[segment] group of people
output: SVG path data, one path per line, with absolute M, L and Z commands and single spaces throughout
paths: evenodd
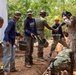
M 47 29 L 52 30 L 53 41 L 50 51 L 49 56 L 50 54 L 50 58 L 52 54 L 55 49 L 58 42 L 62 44 L 64 46 L 68 48 L 70 48 L 74 51 L 72 52 L 76 52 L 75 47 L 76 49 L 75 42 L 76 44 L 76 39 L 75 35 L 76 31 L 76 21 L 74 24 L 73 19 L 75 22 L 75 16 L 71 16 L 73 15 L 69 12 L 68 11 L 64 11 L 62 14 L 63 22 L 62 24 L 59 24 L 59 19 L 57 16 L 55 19 L 55 23 L 51 28 L 48 24 L 45 18 L 46 17 L 46 13 L 43 9 L 40 13 L 40 17 L 35 19 L 34 17 L 33 19 L 33 13 L 32 9 L 28 9 L 27 11 L 27 15 L 28 15 L 24 21 L 24 41 L 28 42 L 27 43 L 27 50 L 25 52 L 25 63 L 26 67 L 30 68 L 33 63 L 33 59 L 32 55 L 33 51 L 33 43 L 34 37 L 37 37 L 38 39 L 38 54 L 37 54 L 39 59 L 43 60 L 44 59 L 43 56 L 43 50 L 44 46 L 42 42 L 42 39 L 44 39 L 44 27 L 49 28 Z M 17 72 L 16 68 L 15 67 L 15 49 L 14 51 L 13 46 L 15 42 L 15 37 L 18 36 L 22 37 L 22 35 L 21 34 L 16 32 L 16 22 L 20 19 L 21 15 L 21 12 L 17 11 L 16 11 L 13 16 L 13 19 L 9 21 L 4 33 L 4 37 L 3 42 L 4 46 L 3 59 L 3 67 L 4 75 L 8 75 L 8 67 L 10 62 L 10 71 L 13 72 Z M 64 36 L 62 30 L 62 26 L 66 24 L 67 25 L 69 37 L 71 47 L 67 45 L 67 44 L 64 40 Z M 4 22 L 2 18 L 0 16 L 0 28 L 2 27 L 3 23 Z

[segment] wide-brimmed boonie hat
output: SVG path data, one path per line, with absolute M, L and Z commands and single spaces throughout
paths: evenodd
M 33 14 L 33 13 L 32 9 L 28 9 L 27 12 L 27 14 Z
M 19 18 L 21 17 L 21 12 L 19 11 L 15 11 L 14 13 L 14 17 Z

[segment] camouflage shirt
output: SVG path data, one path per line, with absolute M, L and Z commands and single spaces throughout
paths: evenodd
M 70 19 L 65 18 L 64 21 L 68 26 L 69 39 L 71 40 L 76 39 L 76 17 L 75 16 L 71 16 Z
M 35 19 L 36 21 L 36 25 L 38 34 L 42 37 L 40 38 L 44 38 L 44 26 L 47 25 L 47 22 L 45 18 L 40 17 Z
M 43 30 L 44 32 L 44 25 L 48 24 L 47 23 L 46 19 L 41 17 L 37 18 L 36 19 L 36 26 L 38 30 Z

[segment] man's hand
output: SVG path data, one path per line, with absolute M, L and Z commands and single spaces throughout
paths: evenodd
M 52 29 L 53 31 L 58 32 L 59 28 L 54 29 L 53 27 Z
M 7 40 L 6 45 L 7 46 L 11 45 L 10 44 Z
M 35 36 L 32 32 L 31 35 L 32 38 Z
M 38 39 L 41 40 L 42 40 L 40 36 L 41 35 L 37 35 Z
M 23 35 L 18 36 L 21 38 L 23 38 Z
M 58 32 L 58 28 L 57 28 L 53 30 L 56 32 Z
M 66 41 L 66 39 L 64 38 L 61 39 L 64 41 Z

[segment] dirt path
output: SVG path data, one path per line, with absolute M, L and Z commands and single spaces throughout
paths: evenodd
M 25 63 L 24 60 L 24 52 L 20 51 L 16 53 L 16 69 L 20 70 L 19 71 L 14 73 L 10 72 L 9 71 L 9 75 L 42 75 L 44 71 L 45 71 L 49 64 L 49 60 L 50 61 L 47 56 L 48 56 L 49 52 L 50 52 L 50 48 L 52 41 L 53 40 L 48 40 L 49 44 L 50 43 L 48 47 L 46 48 L 44 48 L 44 55 L 45 61 L 38 61 L 37 54 L 37 43 L 35 43 L 35 45 L 33 55 L 33 59 L 34 65 L 32 65 L 32 68 L 27 68 L 24 63 Z M 62 51 L 63 46 L 60 44 L 59 43 L 56 49 L 56 51 L 53 55 L 54 58 L 57 54 L 57 51 L 58 53 L 61 49 Z M 74 71 L 74 74 L 76 75 L 76 71 Z M 0 61 L 0 63 L 1 63 L 1 62 Z

